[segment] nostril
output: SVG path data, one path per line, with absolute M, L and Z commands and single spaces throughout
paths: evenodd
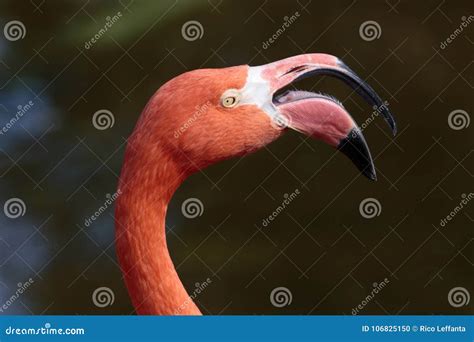
M 289 75 L 288 74 L 300 72 L 305 70 L 309 67 L 306 65 L 300 65 L 293 67 L 281 76 Z

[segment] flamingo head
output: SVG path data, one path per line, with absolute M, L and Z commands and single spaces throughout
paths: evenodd
M 288 90 L 294 83 L 303 78 L 318 74 L 336 77 L 350 86 L 381 114 L 388 123 L 393 133 L 396 134 L 396 124 L 386 105 L 369 85 L 368 85 L 336 57 L 325 54 L 306 54 L 285 59 L 264 65 L 251 67 L 246 65 L 219 69 L 201 69 L 185 73 L 174 78 L 161 87 L 150 101 L 139 123 L 144 127 L 153 141 L 173 150 L 184 168 L 196 170 L 221 160 L 250 153 L 261 148 L 276 139 L 288 129 L 292 129 L 327 143 L 347 155 L 361 172 L 371 180 L 376 180 L 375 168 L 367 145 L 360 129 L 340 102 L 331 96 L 307 91 Z

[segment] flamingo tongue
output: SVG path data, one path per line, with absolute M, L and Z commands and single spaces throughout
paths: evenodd
M 291 91 L 277 98 L 276 104 L 282 117 L 278 119 L 282 124 L 328 144 L 336 148 L 347 156 L 365 176 L 372 180 L 376 180 L 376 174 L 372 158 L 366 142 L 361 132 L 350 115 L 338 101 L 328 96 L 308 92 L 296 91 Z

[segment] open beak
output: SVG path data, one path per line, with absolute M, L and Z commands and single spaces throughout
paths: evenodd
M 371 180 L 376 180 L 376 173 L 372 158 L 363 134 L 348 112 L 338 100 L 330 96 L 313 92 L 283 89 L 302 79 L 314 75 L 328 75 L 342 80 L 367 101 L 378 113 L 382 115 L 390 127 L 394 136 L 396 132 L 396 123 L 386 105 L 370 86 L 366 83 L 336 57 L 325 54 L 307 54 L 289 58 L 262 66 L 254 67 L 254 72 L 258 72 L 259 78 L 267 84 L 269 93 L 272 97 L 272 115 L 274 120 L 288 127 L 325 142 L 339 150 L 349 157 L 360 171 Z

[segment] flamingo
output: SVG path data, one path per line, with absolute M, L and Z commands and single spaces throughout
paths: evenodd
M 293 129 L 331 145 L 348 156 L 359 170 L 371 180 L 377 180 L 372 158 L 362 132 L 340 102 L 331 96 L 306 91 L 290 90 L 291 86 L 300 79 L 316 74 L 333 76 L 345 82 L 373 106 L 377 107 L 395 135 L 396 125 L 392 115 L 376 92 L 335 56 L 317 53 L 291 57 L 261 66 L 242 65 L 218 69 L 202 69 L 186 72 L 165 83 L 152 97 L 144 109 L 128 142 L 119 183 L 120 194 L 115 209 L 117 255 L 126 285 L 133 305 L 137 314 L 160 315 L 201 315 L 200 311 L 186 291 L 173 264 L 166 242 L 165 218 L 168 204 L 175 191 L 188 176 L 210 165 L 229 158 L 245 155 L 258 150 L 278 138 L 288 129 Z

